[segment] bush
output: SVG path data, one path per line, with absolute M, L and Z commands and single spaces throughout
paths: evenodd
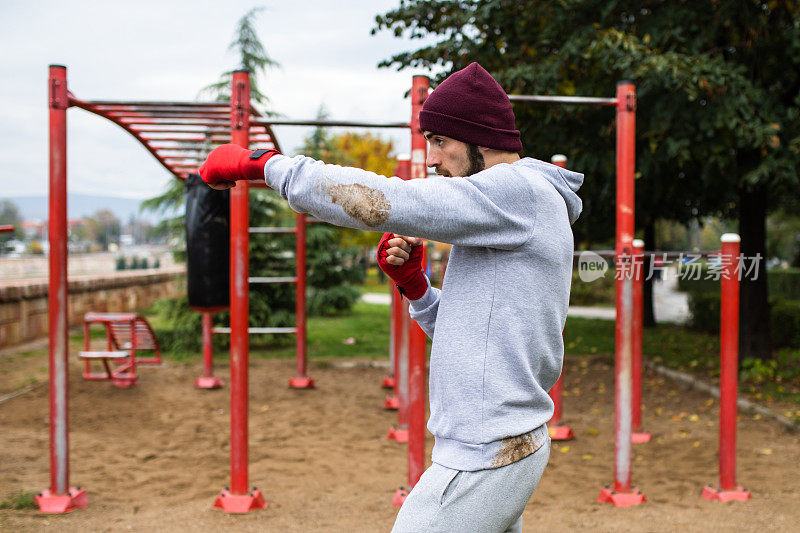
M 319 288 L 312 291 L 307 301 L 307 309 L 309 315 L 319 315 L 326 316 L 347 311 L 358 301 L 361 296 L 360 291 L 354 286 L 348 283 L 343 284 L 325 289 Z
M 689 294 L 689 307 L 691 315 L 690 327 L 707 333 L 718 334 L 720 329 L 721 298 L 719 293 L 695 293 L 693 292 Z
M 777 297 L 781 297 L 787 300 L 800 300 L 800 269 L 796 268 L 789 268 L 791 269 L 771 270 L 768 273 L 768 288 L 769 294 Z
M 789 347 L 800 348 L 800 301 L 794 301 L 779 299 L 770 299 L 770 327 L 772 344 L 774 348 Z M 717 293 L 689 293 L 689 306 L 692 317 L 689 325 L 695 329 L 713 334 L 719 334 L 720 328 L 721 296 Z
M 124 270 L 126 269 L 126 261 L 125 257 L 121 256 L 116 259 L 116 267 L 115 267 L 117 271 Z
M 768 293 L 771 296 L 783 298 L 790 300 L 800 300 L 800 269 L 793 269 L 769 270 L 767 275 Z M 719 293 L 720 289 L 720 281 L 712 279 L 704 279 L 707 274 L 707 265 L 703 265 L 700 270 L 700 279 L 685 279 L 684 277 L 678 278 L 678 290 L 683 292 L 694 293 L 710 293 L 714 292 Z
M 140 267 L 139 258 L 135 256 L 131 259 L 130 267 L 128 267 L 132 270 L 139 269 Z
M 789 347 L 800 348 L 800 301 L 795 301 L 776 299 L 771 304 L 770 316 L 771 320 L 771 335 L 773 346 L 777 348 L 782 347 Z
M 577 271 L 573 271 L 570 295 L 570 305 L 589 306 L 599 304 L 609 304 L 613 305 L 615 302 L 615 283 L 613 270 L 609 270 L 604 277 L 598 279 L 591 282 L 585 282 L 581 280 Z

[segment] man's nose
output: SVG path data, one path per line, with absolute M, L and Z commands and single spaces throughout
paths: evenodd
M 441 164 L 441 160 L 436 150 L 430 148 L 426 157 L 426 167 L 433 167 L 437 166 Z

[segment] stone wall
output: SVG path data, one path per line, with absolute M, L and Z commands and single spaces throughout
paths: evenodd
M 129 312 L 140 311 L 150 306 L 158 299 L 177 297 L 185 293 L 185 270 L 182 266 L 166 269 L 131 271 L 100 275 L 73 276 L 69 278 L 69 299 L 68 310 L 70 326 L 80 325 L 84 314 L 89 311 L 102 312 Z M 0 284 L 0 348 L 48 336 L 48 288 L 47 279 L 7 281 Z

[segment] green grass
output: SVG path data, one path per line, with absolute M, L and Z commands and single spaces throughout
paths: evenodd
M 350 313 L 344 315 L 329 317 L 310 317 L 307 324 L 307 353 L 309 358 L 388 358 L 389 342 L 389 306 L 357 302 Z M 278 347 L 256 347 L 251 351 L 255 356 L 271 358 L 295 357 L 295 346 L 293 342 L 289 345 Z M 355 340 L 355 344 L 346 344 L 342 342 L 350 338 Z
M 0 503 L 0 509 L 24 510 L 25 509 L 35 509 L 36 505 L 34 500 L 36 492 L 20 490 L 14 493 L 13 493 Z
M 378 277 L 377 267 L 373 267 L 368 269 L 364 284 L 358 286 L 362 293 L 389 293 L 393 285 L 389 281 L 388 277 L 384 276 L 382 280 Z
M 663 324 L 643 331 L 642 349 L 644 358 L 660 364 L 683 370 L 691 370 L 698 369 L 710 372 L 718 372 L 719 342 L 717 337 L 692 331 L 684 327 Z M 566 353 L 574 355 L 597 354 L 613 357 L 615 349 L 615 321 L 568 317 L 564 334 Z
M 698 375 L 702 380 L 719 377 L 719 359 L 720 349 L 718 336 L 695 331 L 682 326 L 662 324 L 652 328 L 644 328 L 642 343 L 643 360 Z M 784 349 L 776 352 L 776 362 L 758 366 L 743 361 L 740 379 L 740 390 L 745 393 L 752 394 L 754 399 L 770 401 L 774 400 L 791 402 L 800 406 L 800 350 Z M 615 326 L 614 321 L 568 317 L 564 334 L 566 353 L 572 355 L 595 355 L 607 356 L 609 363 L 613 363 L 615 347 Z

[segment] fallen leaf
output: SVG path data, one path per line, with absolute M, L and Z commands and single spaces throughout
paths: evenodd
M 708 399 L 703 403 L 707 406 L 710 406 L 714 404 L 714 399 L 712 398 Z
M 354 337 L 350 337 L 348 338 L 343 340 L 342 343 L 346 345 L 353 345 L 357 342 L 356 341 Z
M 560 449 L 561 453 L 565 453 L 569 451 L 570 447 L 569 446 L 565 446 L 561 448 Z
M 757 452 L 761 455 L 771 455 L 772 453 L 772 449 L 766 448 L 760 450 Z
M 598 435 L 598 430 L 593 428 L 590 428 L 587 433 L 594 436 Z
M 693 422 L 698 422 L 700 419 L 698 415 L 694 414 L 693 414 L 689 416 L 689 420 Z
M 695 441 L 692 446 L 696 448 L 700 446 L 700 442 L 699 441 Z
M 593 456 L 590 454 L 584 454 L 580 457 L 584 460 L 589 460 L 593 459 Z

